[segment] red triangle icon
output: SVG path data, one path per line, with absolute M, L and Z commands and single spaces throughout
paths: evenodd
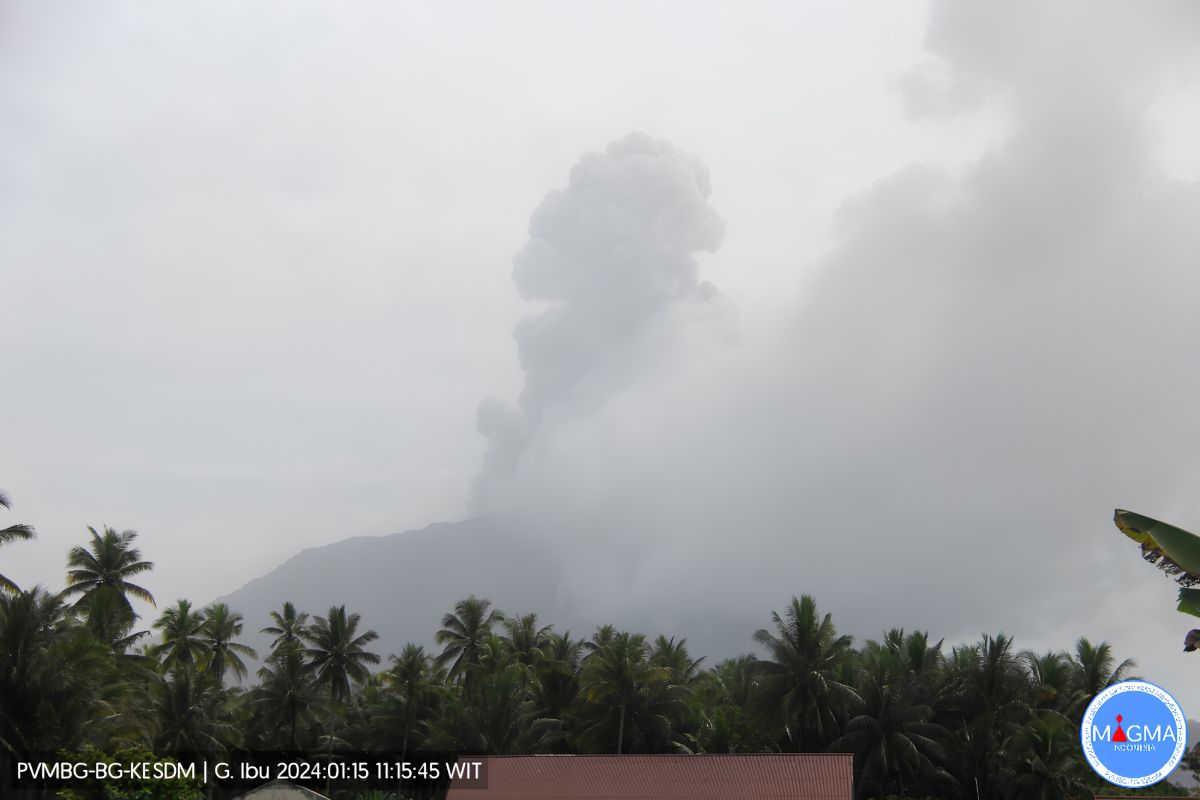
M 1112 737 L 1112 742 L 1126 742 L 1127 740 L 1126 734 L 1120 724 L 1122 720 L 1122 716 L 1118 714 L 1116 718 L 1118 725 Z

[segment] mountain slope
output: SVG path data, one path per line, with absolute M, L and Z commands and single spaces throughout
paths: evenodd
M 496 517 L 479 517 L 461 522 L 435 524 L 420 530 L 379 537 L 358 537 L 303 551 L 268 574 L 219 599 L 245 616 L 245 641 L 266 656 L 271 638 L 258 632 L 271 623 L 269 615 L 288 600 L 311 615 L 324 615 L 332 604 L 363 615 L 362 629 L 373 628 L 382 637 L 371 649 L 383 656 L 397 652 L 409 641 L 430 646 L 441 619 L 461 599 L 470 594 L 491 599 L 496 607 L 515 614 L 537 611 L 545 615 L 553 608 L 560 569 L 547 553 Z

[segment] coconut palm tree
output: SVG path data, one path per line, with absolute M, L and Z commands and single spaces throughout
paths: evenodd
M 345 606 L 333 606 L 325 617 L 317 617 L 302 635 L 308 646 L 304 653 L 310 661 L 317 683 L 325 687 L 335 702 L 341 702 L 350 696 L 351 683 L 363 684 L 371 675 L 367 665 L 379 663 L 380 657 L 364 648 L 379 637 L 373 629 L 357 634 L 362 617 L 356 613 L 347 615 Z
M 955 648 L 948 669 L 950 679 L 958 685 L 959 704 L 949 723 L 960 740 L 956 778 L 976 798 L 999 796 L 1011 782 L 1012 761 L 1006 747 L 1010 739 L 1031 716 L 1035 690 L 1022 659 L 1014 647 L 1012 638 L 1001 633 L 994 636 L 985 634 L 976 644 Z
M 151 570 L 154 563 L 143 560 L 139 549 L 132 545 L 138 534 L 131 530 L 120 532 L 106 526 L 102 534 L 89 526 L 91 541 L 88 548 L 76 546 L 68 554 L 67 586 L 62 593 L 64 597 L 78 596 L 74 606 L 88 611 L 94 617 L 102 612 L 113 619 L 92 622 L 95 629 L 114 630 L 130 625 L 139 618 L 128 599 L 132 597 L 154 605 L 155 601 L 150 591 L 128 579 Z
M 313 679 L 313 673 L 299 645 L 284 643 L 275 649 L 265 665 L 258 670 L 259 685 L 251 693 L 251 700 L 269 743 L 281 744 L 293 750 L 299 750 L 305 738 L 304 733 L 314 722 L 321 697 Z
M 901 797 L 920 786 L 931 789 L 937 784 L 953 784 L 949 774 L 941 765 L 948 759 L 942 742 L 948 738 L 946 730 L 933 721 L 934 711 L 927 703 L 922 703 L 914 673 L 909 670 L 905 651 L 897 646 L 900 642 L 885 642 L 884 646 L 869 647 L 863 659 L 856 690 L 863 702 L 857 713 L 846 722 L 843 735 L 830 746 L 835 750 L 846 750 L 856 753 L 859 792 L 881 798 L 894 789 Z
M 707 672 L 707 680 L 715 682 L 718 697 L 725 702 L 744 708 L 749 706 L 758 688 L 758 659 L 750 654 L 744 654 L 737 657 L 724 660 Z
M 36 586 L 18 594 L 0 594 L 0 762 L 10 755 L 75 748 L 90 737 L 99 737 L 118 715 L 110 690 L 118 678 L 116 664 L 108 648 L 91 636 L 67 610 L 60 596 Z
M 837 679 L 839 669 L 851 653 L 852 637 L 838 635 L 829 614 L 820 618 L 814 599 L 808 595 L 793 599 L 784 616 L 772 612 L 775 634 L 763 628 L 755 633 L 754 640 L 767 651 L 768 658 L 758 660 L 759 688 L 756 698 L 755 708 L 760 719 L 783 733 L 783 744 L 790 750 L 799 751 L 822 747 L 840 734 L 839 718 L 862 701 L 853 689 Z
M 523 713 L 527 671 L 516 659 L 506 640 L 492 633 L 480 647 L 478 664 L 469 666 L 472 681 L 470 694 L 465 690 L 443 704 L 442 711 L 429 725 L 429 743 L 439 749 L 471 749 L 503 755 L 522 751 L 522 742 L 530 735 Z
M 593 634 L 591 639 L 582 643 L 582 647 L 590 654 L 596 652 L 613 641 L 616 637 L 618 632 L 615 626 L 611 624 L 605 624 L 597 627 Z
M 276 649 L 285 644 L 301 644 L 309 616 L 306 612 L 298 612 L 292 602 L 286 600 L 281 611 L 272 611 L 270 615 L 275 625 L 262 628 L 260 632 L 276 636 L 272 643 L 272 648 Z
M 382 674 L 382 681 L 396 701 L 396 706 L 391 710 L 389 722 L 399 728 L 402 755 L 406 754 L 419 724 L 429 719 L 437 707 L 444 675 L 433 666 L 433 660 L 421 646 L 409 643 L 404 648 L 399 656 L 394 654 L 389 657 L 393 666 Z
M 943 663 L 942 640 L 931 644 L 929 634 L 919 630 L 906 634 L 903 629 L 892 629 L 886 633 L 882 645 L 885 648 L 896 653 L 900 658 L 904 669 L 914 677 L 919 678 L 933 676 Z M 877 643 L 869 642 L 867 650 L 871 649 Z
M 9 751 L 24 752 L 36 746 L 40 683 L 59 630 L 69 616 L 60 598 L 36 586 L 29 590 L 13 594 L 0 594 L 0 756 Z
M 1016 762 L 1009 795 L 1015 800 L 1069 800 L 1092 797 L 1093 777 L 1080 756 L 1078 729 L 1067 718 L 1055 711 L 1043 710 L 1015 735 L 1008 745 Z
M 31 526 L 24 524 L 17 524 L 0 529 L 0 545 L 19 540 L 28 540 L 34 538 L 35 532 Z M 0 593 L 8 592 L 15 593 L 20 591 L 18 586 L 4 575 L 0 573 Z M 10 508 L 10 501 L 4 493 L 0 491 L 0 507 Z
M 758 690 L 758 659 L 749 653 L 733 658 L 727 659 L 698 675 L 694 685 L 693 694 L 699 706 L 697 713 L 699 722 L 695 737 L 695 751 L 707 753 L 735 753 L 768 751 L 776 746 L 761 725 L 755 724 L 751 707 Z
M 1076 719 L 1081 720 L 1084 712 L 1095 696 L 1109 686 L 1131 678 L 1137 663 L 1131 659 L 1127 659 L 1117 664 L 1110 644 L 1105 641 L 1094 646 L 1086 637 L 1082 637 L 1077 641 L 1074 655 L 1071 662 L 1078 694 L 1075 706 L 1072 710 Z
M 481 665 L 471 667 L 474 682 L 471 693 L 448 691 L 437 713 L 426 724 L 426 745 L 437 750 L 486 752 L 503 755 L 524 751 L 523 743 L 531 734 L 523 712 L 522 667 L 515 662 L 503 641 L 493 634 L 484 645 Z
M 550 633 L 539 651 L 533 667 L 529 689 L 530 699 L 525 713 L 530 725 L 532 745 L 537 752 L 565 753 L 570 751 L 568 740 L 570 709 L 578 696 L 583 642 L 571 639 L 569 632 L 562 635 Z
M 229 696 L 208 673 L 192 669 L 182 668 L 173 671 L 164 683 L 159 711 L 160 729 L 155 741 L 155 751 L 169 754 L 203 753 L 222 754 L 230 747 L 240 744 L 240 731 L 228 718 L 227 710 Z
M 1032 702 L 1035 708 L 1068 713 L 1078 705 L 1078 693 L 1074 663 L 1066 653 L 1050 651 L 1040 655 L 1030 652 L 1022 653 L 1029 673 L 1034 692 Z
M 670 668 L 651 664 L 644 635 L 619 632 L 609 642 L 595 651 L 585 660 L 581 677 L 581 692 L 588 703 L 581 713 L 584 737 L 593 741 L 603 753 L 615 744 L 617 754 L 625 752 L 627 732 L 636 735 L 635 746 L 650 740 L 663 743 L 673 743 L 675 739 L 671 721 L 679 716 L 682 709 L 677 688 L 669 683 L 672 676 Z
M 226 603 L 215 603 L 202 612 L 204 622 L 200 633 L 207 651 L 206 660 L 206 669 L 212 674 L 218 685 L 222 685 L 226 672 L 232 670 L 239 680 L 247 675 L 248 669 L 240 656 L 258 658 L 255 650 L 234 640 L 243 631 L 243 618 L 241 614 L 231 611 Z
M 162 642 L 150 650 L 152 654 L 159 658 L 163 670 L 168 672 L 180 668 L 199 667 L 203 665 L 208 646 L 205 640 L 205 619 L 204 614 L 193 610 L 190 601 L 180 598 L 174 606 L 166 609 L 159 618 L 153 623 L 153 627 L 162 631 Z
M 110 646 L 115 653 L 124 654 L 137 642 L 144 637 L 148 636 L 150 632 L 145 630 L 133 631 L 136 620 L 129 616 L 127 604 L 114 592 L 97 592 L 88 603 L 84 619 L 87 627 L 98 640 Z
M 536 613 L 530 613 L 523 616 L 504 619 L 503 624 L 508 633 L 507 643 L 516 660 L 526 670 L 530 670 L 540 654 L 540 648 L 545 645 L 553 629 L 553 625 L 537 626 L 538 617 Z
M 443 647 L 443 651 L 436 659 L 437 666 L 443 667 L 449 664 L 448 678 L 462 683 L 465 693 L 469 695 L 473 682 L 472 666 L 478 666 L 483 645 L 490 636 L 494 625 L 506 620 L 502 612 L 493 609 L 489 600 L 472 595 L 458 602 L 453 612 L 445 614 L 442 619 L 442 627 L 435 635 L 435 642 Z
M 683 686 L 689 686 L 697 680 L 704 657 L 692 659 L 686 647 L 686 639 L 681 639 L 677 642 L 674 637 L 669 638 L 660 634 L 656 639 L 649 658 L 652 665 L 668 668 L 671 673 L 670 682 L 676 685 Z

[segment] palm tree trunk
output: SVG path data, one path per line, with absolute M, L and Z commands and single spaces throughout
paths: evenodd
M 625 714 L 626 704 L 623 700 L 620 707 L 620 714 L 617 751 L 618 754 L 622 754 L 623 742 L 623 733 L 625 721 Z

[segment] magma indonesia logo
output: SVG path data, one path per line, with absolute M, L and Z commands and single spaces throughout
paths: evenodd
M 1114 785 L 1125 787 L 1145 787 L 1163 780 L 1174 770 L 1186 751 L 1186 721 L 1180 707 L 1173 697 L 1159 687 L 1143 681 L 1125 681 L 1104 689 L 1092 700 L 1085 713 L 1081 727 L 1081 743 L 1086 760 L 1100 776 Z

